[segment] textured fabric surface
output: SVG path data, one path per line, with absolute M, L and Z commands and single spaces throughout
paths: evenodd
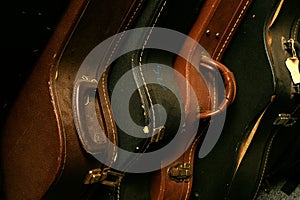
M 278 182 L 276 185 L 272 186 L 270 191 L 269 193 L 262 191 L 260 192 L 258 197 L 257 200 L 299 200 L 300 198 L 300 184 L 296 189 L 296 190 L 289 195 L 288 195 L 281 191 L 281 189 L 285 182 Z

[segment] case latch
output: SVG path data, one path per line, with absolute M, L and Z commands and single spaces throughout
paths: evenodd
M 123 176 L 121 173 L 113 171 L 108 168 L 101 169 L 100 168 L 96 169 L 90 170 L 86 177 L 85 176 L 84 184 L 92 184 L 98 182 L 99 182 L 105 185 L 115 187 L 113 186 L 117 186 L 120 183 Z
M 173 180 L 177 182 L 189 182 L 190 179 L 192 175 L 192 171 L 190 163 L 176 163 L 176 164 L 168 169 L 168 175 L 171 180 Z

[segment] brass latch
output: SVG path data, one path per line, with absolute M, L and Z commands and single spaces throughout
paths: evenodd
M 101 169 L 99 168 L 97 169 L 90 170 L 86 177 L 85 176 L 84 184 L 92 184 L 98 182 L 108 186 L 116 186 L 120 183 L 123 176 L 123 174 L 113 171 L 108 168 Z
M 170 179 L 175 181 L 178 182 L 189 182 L 190 179 L 192 175 L 192 171 L 190 163 L 179 163 L 181 162 L 177 163 L 173 166 L 168 169 L 168 175 Z

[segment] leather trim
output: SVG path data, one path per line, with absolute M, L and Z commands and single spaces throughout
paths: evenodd
M 7 199 L 41 199 L 49 189 L 59 178 L 64 169 L 66 156 L 66 143 L 63 124 L 60 118 L 60 112 L 55 101 L 55 92 L 53 92 L 53 82 L 55 75 L 55 67 L 67 38 L 70 34 L 76 20 L 80 14 L 87 1 L 81 0 L 71 0 L 67 8 L 48 43 L 40 57 L 33 71 L 28 78 L 11 110 L 4 129 L 2 137 L 2 152 L 3 166 L 4 188 L 5 195 Z
M 191 37 L 195 38 L 204 48 L 208 51 L 212 58 L 218 61 L 221 59 L 224 52 L 235 32 L 252 1 L 253 0 L 242 0 L 238 1 L 234 0 L 225 1 L 219 0 L 209 0 L 205 2 L 196 23 L 198 26 L 198 29 L 196 25 L 191 31 Z
M 189 34 L 189 36 L 201 44 L 211 56 L 214 60 L 220 60 L 234 33 L 246 11 L 252 1 L 248 0 L 244 1 L 244 0 L 239 1 L 233 0 L 229 1 L 215 0 L 206 0 L 198 16 L 198 17 Z M 211 110 L 211 104 L 216 102 L 211 102 L 211 100 L 216 101 L 217 97 L 215 96 L 211 97 L 209 92 L 214 91 L 213 86 L 206 83 L 196 69 L 187 61 L 180 57 L 175 60 L 174 68 L 185 76 L 188 83 L 191 83 L 180 87 L 184 98 L 186 114 L 190 113 L 190 105 L 194 104 L 189 97 L 189 90 L 194 90 L 198 98 L 198 104 L 205 110 Z M 160 182 L 160 187 L 159 192 L 153 185 L 152 199 L 167 199 L 171 196 L 176 197 L 174 198 L 188 199 L 190 195 L 193 178 L 187 183 L 182 182 L 176 183 L 167 177 L 166 171 L 170 165 L 169 166 L 155 173 L 153 182 L 159 182 L 159 177 L 161 177 Z M 225 71 L 223 74 L 226 90 L 226 97 L 224 101 L 224 106 L 219 107 L 218 112 L 211 112 L 211 114 L 204 113 L 202 116 L 208 119 L 213 115 L 221 111 L 233 102 L 236 94 L 236 85 L 233 74 L 224 66 L 220 63 L 215 62 L 214 65 L 221 66 L 218 70 Z M 199 145 L 199 137 L 205 135 L 205 129 L 200 129 L 198 138 L 194 142 L 192 146 L 187 150 L 179 160 L 184 162 L 187 155 L 195 154 L 195 149 L 192 147 Z M 193 48 L 184 45 L 182 50 L 188 52 L 190 59 L 194 56 Z M 193 170 L 194 155 L 187 161 L 191 163 L 191 167 Z M 191 84 L 193 88 L 189 88 Z

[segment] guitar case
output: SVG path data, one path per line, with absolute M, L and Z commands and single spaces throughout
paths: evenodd
M 96 43 L 100 42 L 114 34 L 130 6 L 132 1 L 83 1 L 76 1 L 69 2 L 66 10 L 32 72 L 28 77 L 11 109 L 5 122 L 1 137 L 1 153 L 3 177 L 3 190 L 5 199 L 88 199 L 98 185 L 84 185 L 83 181 L 88 171 L 99 166 L 99 161 L 84 151 L 81 146 L 73 121 L 71 104 L 73 84 L 79 63 L 90 50 L 95 46 L 87 41 L 97 38 Z M 71 35 L 88 4 L 91 15 L 84 20 L 90 24 L 81 28 L 87 30 L 88 35 L 81 42 L 87 44 L 80 49 L 82 57 L 72 57 L 71 61 L 72 67 L 65 75 L 58 66 L 63 51 Z M 69 82 L 63 88 L 55 87 L 57 80 Z M 58 96 L 64 96 L 59 100 Z
M 135 153 L 145 153 L 153 151 L 170 142 L 176 133 L 179 125 L 173 122 L 180 122 L 180 106 L 176 98 L 167 87 L 163 87 L 160 83 L 143 85 L 150 77 L 159 75 L 164 84 L 171 84 L 176 86 L 173 75 L 163 71 L 159 65 L 166 65 L 171 66 L 176 55 L 169 52 L 158 50 L 141 49 L 129 52 L 123 55 L 109 65 L 108 69 L 104 71 L 103 75 L 98 77 L 99 81 L 97 87 L 100 104 L 100 108 L 103 114 L 102 120 L 107 128 L 107 137 L 120 148 Z M 163 27 L 187 33 L 196 17 L 202 1 L 178 2 L 160 1 L 134 1 L 122 23 L 118 32 L 130 29 L 142 27 Z M 120 181 L 112 185 L 103 184 L 95 194 L 94 197 L 104 199 L 150 199 L 150 183 L 151 173 L 126 173 L 126 166 L 131 163 L 140 158 L 131 155 L 127 156 L 118 151 L 116 154 L 118 156 L 116 161 L 111 160 L 117 168 L 123 168 L 123 170 L 116 170 L 122 177 Z M 130 112 L 130 116 L 123 116 L 122 120 L 132 117 L 133 122 L 144 128 L 136 130 L 127 125 L 130 131 L 141 135 L 147 132 L 151 133 L 150 137 L 142 138 L 132 137 L 117 124 L 111 123 L 111 118 L 115 119 L 122 108 L 114 110 L 108 107 L 107 98 L 112 99 L 113 92 L 118 82 L 124 74 L 128 74 L 129 71 L 129 79 L 126 84 L 131 85 L 129 80 L 134 81 L 132 85 L 137 84 L 142 86 L 136 89 L 131 98 L 129 108 Z M 121 35 L 112 46 L 112 50 L 108 50 L 109 55 L 124 45 L 128 46 L 140 42 L 146 42 L 149 38 L 141 36 L 127 37 Z M 152 110 L 154 104 L 159 104 L 163 106 L 168 116 L 164 125 L 160 118 L 163 113 L 159 110 Z M 83 38 L 87 31 L 80 29 L 74 33 L 73 38 Z M 150 65 L 150 74 L 145 72 L 146 70 L 141 66 L 148 63 L 158 63 L 158 65 Z M 85 83 L 78 79 L 78 88 L 83 88 L 85 84 L 89 84 L 93 78 L 89 78 Z M 120 93 L 119 97 L 121 101 L 118 105 L 125 104 L 129 100 Z M 86 129 L 78 127 L 78 134 L 84 136 Z M 178 13 L 184 14 L 185 18 L 181 18 Z M 87 75 L 83 73 L 86 77 L 93 77 L 93 74 Z M 90 152 L 94 151 L 87 146 L 86 149 Z M 138 66 L 139 71 L 134 71 L 136 66 Z M 114 167 L 106 166 L 115 171 Z M 181 42 L 176 40 L 179 44 L 181 47 Z M 79 48 L 77 53 L 81 53 Z M 151 71 L 155 71 L 154 75 Z M 175 86 L 174 90 L 178 90 Z
M 197 168 L 193 190 L 193 199 L 255 199 L 258 195 L 266 177 L 271 178 L 276 170 L 287 173 L 287 169 L 294 169 L 294 176 L 297 172 L 297 165 L 299 159 L 294 152 L 298 152 L 295 143 L 298 137 L 299 127 L 297 120 L 299 116 L 299 84 L 294 81 L 285 63 L 287 59 L 293 58 L 291 44 L 287 41 L 291 38 L 297 41 L 291 33 L 298 34 L 294 28 L 299 16 L 299 1 L 254 1 L 224 55 L 222 62 L 229 66 L 235 75 L 237 84 L 237 94 L 235 102 L 227 111 L 226 121 L 220 138 L 213 150 L 204 158 L 195 157 L 195 168 Z M 298 56 L 298 49 L 294 58 Z M 289 157 L 280 157 L 289 154 Z M 277 163 L 283 164 L 284 168 Z
M 266 42 L 267 55 L 269 56 L 270 63 L 274 66 L 280 66 L 284 69 L 277 67 L 278 74 L 284 74 L 285 85 L 284 89 L 280 82 L 279 85 L 280 93 L 285 94 L 283 100 L 289 103 L 286 113 L 280 114 L 273 124 L 278 126 L 270 149 L 270 155 L 266 166 L 266 170 L 263 181 L 265 190 L 269 191 L 268 184 L 277 179 L 282 179 L 286 181 L 285 185 L 283 186 L 282 191 L 289 195 L 292 193 L 299 183 L 299 172 L 300 168 L 299 163 L 299 120 L 299 88 L 300 84 L 299 77 L 299 43 L 300 37 L 299 33 L 300 11 L 295 8 L 300 6 L 299 2 L 295 1 L 288 2 L 284 1 L 278 3 L 277 8 L 272 14 L 266 27 L 265 37 L 268 42 Z M 290 81 L 290 86 L 288 85 Z

